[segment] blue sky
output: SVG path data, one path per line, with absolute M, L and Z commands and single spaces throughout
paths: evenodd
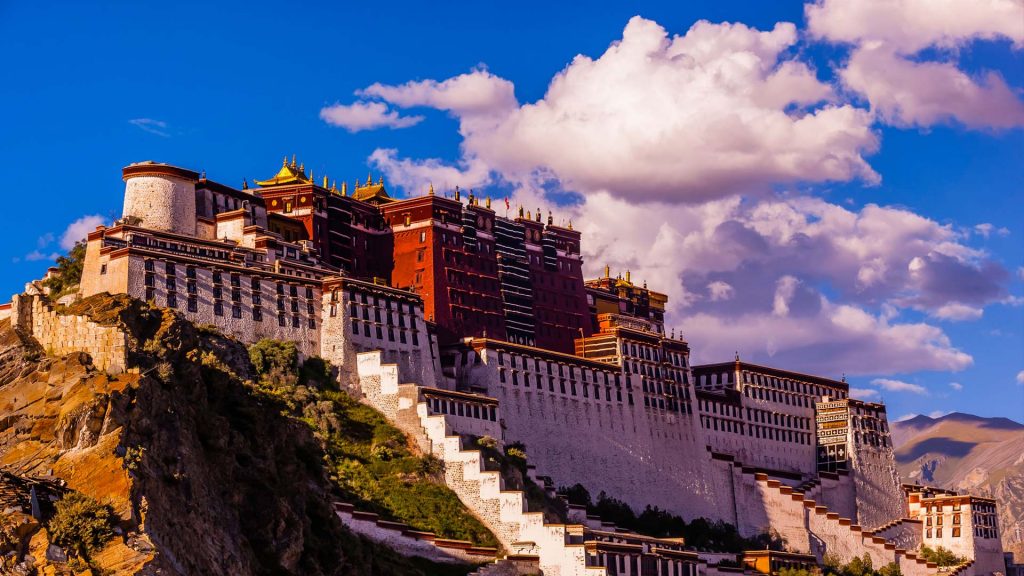
M 525 2 L 505 11 L 489 3 L 308 4 L 300 9 L 276 3 L 178 3 L 172 8 L 154 3 L 0 3 L 0 52 L 7 57 L 0 101 L 7 113 L 0 132 L 9 207 L 0 218 L 9 235 L 0 257 L 7 265 L 0 288 L 10 294 L 44 272 L 70 225 L 89 215 L 86 226 L 120 215 L 121 166 L 147 158 L 197 169 L 230 186 L 272 174 L 285 153 L 340 182 L 382 173 L 397 194 L 458 184 L 555 212 L 584 230 L 588 271 L 627 269 L 673 297 L 670 322 L 686 335 L 698 361 L 718 361 L 737 351 L 748 360 L 849 379 L 866 399 L 886 401 L 893 417 L 954 411 L 1024 418 L 1024 183 L 1024 103 L 1024 18 L 1007 17 L 999 0 L 950 7 L 945 26 L 932 30 L 909 8 L 895 15 L 871 12 L 871 2 L 819 4 L 812 23 L 802 2 L 590 3 L 586 5 Z

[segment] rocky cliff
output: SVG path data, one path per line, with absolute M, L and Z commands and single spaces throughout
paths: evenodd
M 251 367 L 243 345 L 192 325 L 168 311 L 150 308 L 129 298 L 100 295 L 77 304 L 62 313 L 87 315 L 100 324 L 119 326 L 128 334 L 128 373 L 112 376 L 95 369 L 86 353 L 51 358 L 29 335 L 0 320 L 0 465 L 10 478 L 35 487 L 36 501 L 45 486 L 81 492 L 113 509 L 117 534 L 90 558 L 94 570 L 112 574 L 424 574 L 423 567 L 350 534 L 341 524 L 331 508 L 331 487 L 323 468 L 323 450 L 307 425 L 282 415 L 282 405 L 256 393 L 248 383 Z M 28 514 L 30 507 L 8 505 L 0 526 L 0 550 L 7 570 L 28 574 L 70 573 L 72 566 L 57 548 L 49 545 L 45 528 Z M 4 487 L 12 502 L 26 496 L 13 485 Z

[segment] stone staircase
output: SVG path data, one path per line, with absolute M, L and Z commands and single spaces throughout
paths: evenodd
M 365 398 L 428 452 L 444 461 L 446 483 L 473 512 L 492 530 L 510 558 L 517 558 L 516 562 L 499 562 L 484 568 L 484 574 L 511 574 L 510 567 L 530 564 L 535 558 L 537 567 L 546 576 L 606 576 L 604 568 L 587 567 L 582 535 L 584 525 L 545 524 L 542 512 L 528 512 L 526 496 L 521 490 L 506 490 L 500 472 L 487 470 L 480 449 L 464 449 L 462 437 L 450 430 L 444 415 L 431 414 L 426 403 L 418 401 L 418 386 L 411 384 L 398 385 L 397 366 L 381 364 L 379 352 L 360 353 L 357 360 L 360 383 Z

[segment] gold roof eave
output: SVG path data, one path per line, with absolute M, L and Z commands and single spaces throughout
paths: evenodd
M 289 165 L 286 158 L 278 172 L 272 178 L 265 180 L 254 180 L 255 184 L 261 187 L 265 187 L 292 184 L 307 184 L 312 182 L 306 174 L 303 167 L 296 166 L 294 158 Z

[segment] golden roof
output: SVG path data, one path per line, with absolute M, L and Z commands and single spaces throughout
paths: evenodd
M 311 177 L 307 176 L 304 170 L 304 165 L 296 166 L 294 155 L 290 164 L 286 156 L 281 167 L 277 174 L 267 180 L 255 180 L 254 183 L 261 187 L 275 186 L 293 184 L 306 184 L 311 183 Z
M 360 201 L 376 204 L 393 202 L 395 200 L 386 193 L 382 176 L 377 183 L 372 183 L 372 178 L 368 175 L 366 183 L 360 184 L 357 179 L 353 198 Z

